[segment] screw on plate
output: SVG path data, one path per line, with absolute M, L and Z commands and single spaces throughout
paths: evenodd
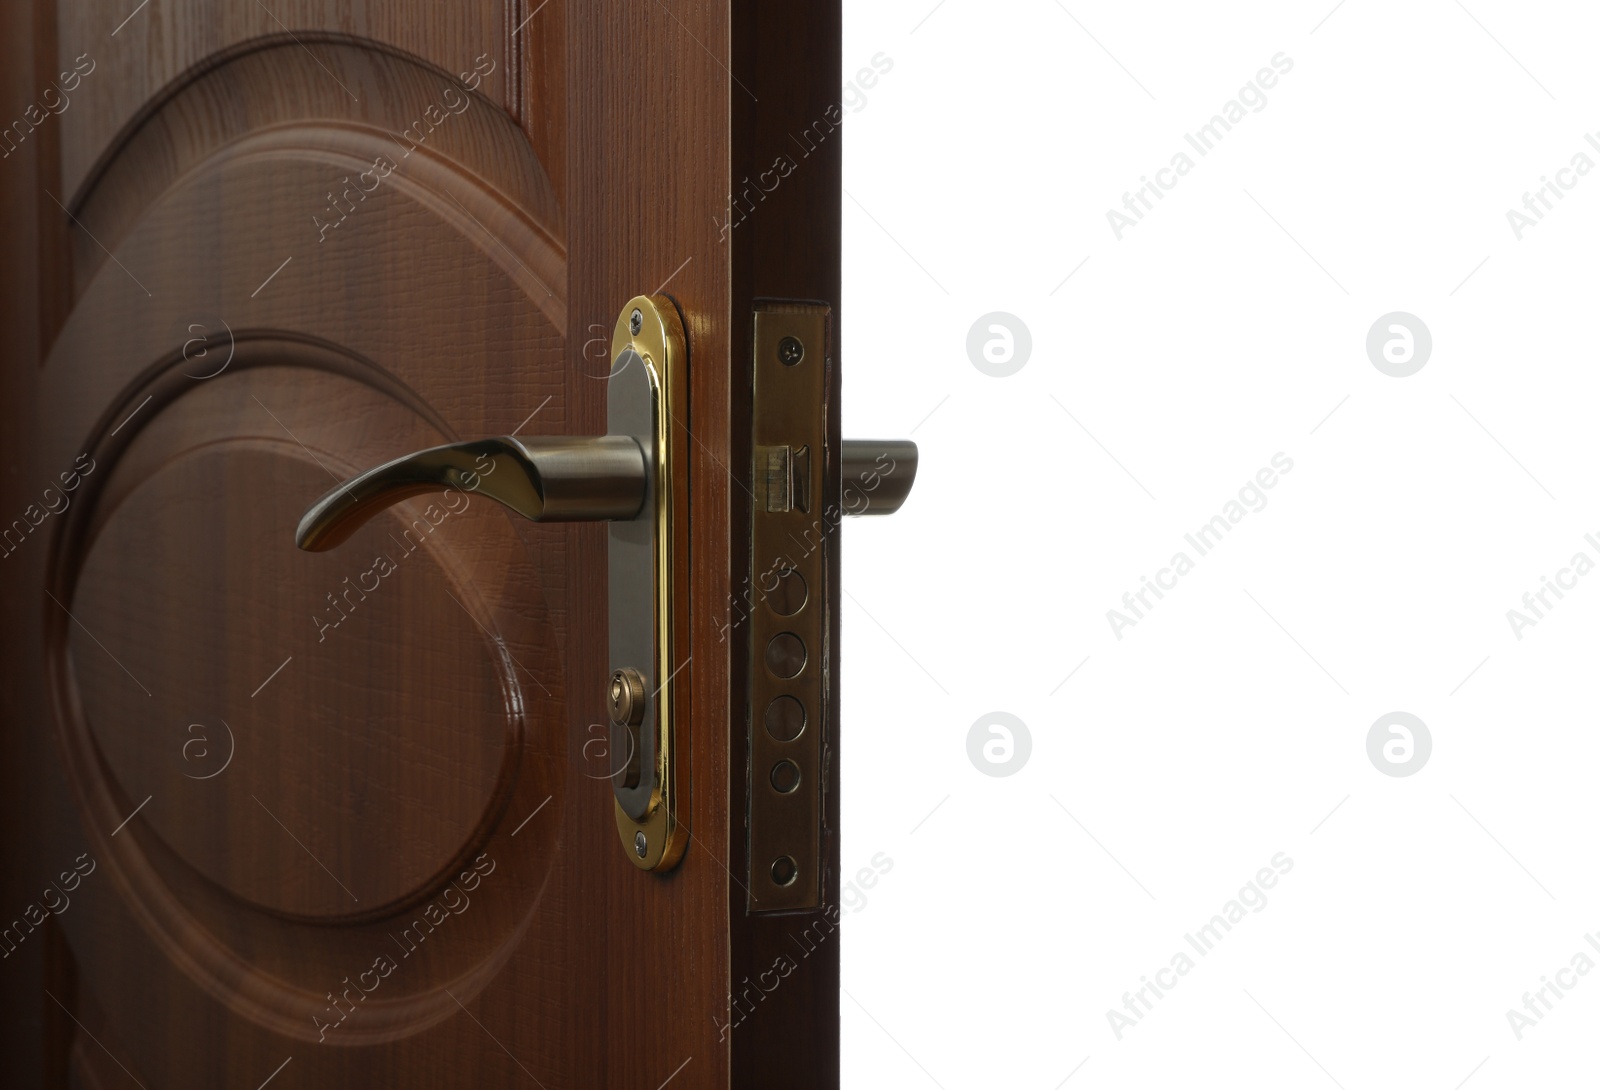
M 629 328 L 632 335 L 638 335 L 642 329 L 643 321 L 643 314 L 641 309 L 636 308 L 631 311 Z
M 648 841 L 645 833 L 641 831 L 636 832 L 634 844 L 636 853 L 641 859 L 647 855 L 648 849 Z
M 800 362 L 804 355 L 804 346 L 799 340 L 791 336 L 784 336 L 778 344 L 778 356 L 783 365 L 792 366 Z

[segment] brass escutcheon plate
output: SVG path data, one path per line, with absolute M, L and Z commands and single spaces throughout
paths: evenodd
M 689 832 L 677 817 L 684 803 L 676 760 L 676 732 L 687 720 L 687 698 L 682 676 L 688 652 L 688 525 L 687 344 L 683 324 L 674 303 L 665 296 L 637 296 L 623 307 L 614 328 L 608 395 L 608 433 L 636 436 L 645 454 L 647 492 L 639 518 L 609 523 L 608 550 L 610 672 L 630 667 L 644 677 L 645 711 L 637 726 L 611 724 L 612 752 L 619 760 L 613 779 L 615 818 L 625 854 L 634 865 L 646 871 L 670 871 L 682 858 Z

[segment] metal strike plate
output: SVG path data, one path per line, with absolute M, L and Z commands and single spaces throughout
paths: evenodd
M 608 433 L 636 437 L 644 453 L 647 491 L 639 517 L 608 524 L 609 655 L 612 673 L 606 694 L 611 727 L 616 825 L 627 857 L 640 869 L 663 872 L 677 865 L 688 841 L 688 831 L 676 818 L 682 803 L 677 765 L 677 727 L 687 719 L 683 670 L 688 664 L 687 602 L 688 515 L 687 346 L 683 325 L 673 302 L 664 296 L 638 296 L 623 307 L 614 330 L 608 397 Z
M 839 514 L 824 483 L 829 385 L 832 376 L 830 308 L 815 304 L 769 303 L 755 310 L 752 391 L 751 597 L 748 628 L 750 672 L 747 911 L 794 912 L 821 906 L 827 746 L 826 677 L 828 618 L 827 551 L 835 547 Z

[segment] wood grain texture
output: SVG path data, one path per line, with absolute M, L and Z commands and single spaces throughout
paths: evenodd
M 517 1063 L 561 1073 L 578 1006 L 563 1001 L 581 968 L 549 958 L 542 978 L 523 969 L 544 896 L 574 863 L 557 848 L 564 823 L 589 819 L 570 801 L 563 623 L 546 603 L 564 594 L 563 531 L 515 524 L 497 510 L 408 504 L 351 551 L 311 557 L 287 547 L 298 510 L 339 475 L 441 439 L 505 432 L 549 399 L 533 430 L 567 431 L 561 399 L 562 313 L 529 270 L 558 263 L 533 185 L 508 211 L 496 166 L 518 135 L 511 125 L 483 149 L 429 141 L 428 156 L 386 176 L 323 242 L 310 221 L 329 185 L 372 159 L 359 129 L 330 144 L 327 120 L 207 134 L 213 96 L 172 95 L 164 125 L 151 120 L 121 152 L 131 178 L 161 174 L 174 163 L 165 133 L 183 130 L 199 146 L 134 214 L 116 218 L 117 253 L 87 277 L 43 370 L 39 465 L 57 465 L 83 445 L 94 463 L 51 540 L 27 543 L 48 553 L 45 675 L 73 789 L 53 805 L 73 804 L 102 875 L 62 922 L 79 966 L 80 994 L 103 1009 L 122 1064 L 158 1083 L 258 1081 L 296 1047 L 316 1046 L 300 1070 L 315 1080 L 475 1078 L 487 1086 L 522 1078 Z M 460 1011 L 486 1004 L 501 979 L 520 984 L 502 1010 L 558 1012 L 516 1060 L 477 1051 L 487 1035 Z M 214 780 L 190 781 L 171 730 L 194 721 L 237 726 L 236 762 Z M 381 953 L 396 966 L 346 1020 L 336 1000 Z M 162 1028 L 191 1021 L 218 1029 L 225 1046 L 171 1049 Z M 205 82 L 260 79 L 295 64 L 257 65 L 243 55 L 203 76 Z M 186 348 L 197 317 L 212 336 L 206 357 Z M 543 804 L 546 819 L 510 837 L 516 823 Z M 396 566 L 371 583 L 375 554 Z M 458 1054 L 475 1058 L 467 1075 L 453 1074 Z M 295 261 L 266 282 L 285 250 Z M 481 856 L 489 873 L 461 879 Z M 162 1004 L 131 1002 L 152 989 Z
M 98 66 L 81 84 L 77 100 L 60 115 L 63 185 L 74 194 L 119 136 L 142 116 L 163 90 L 246 45 L 266 38 L 305 46 L 314 53 L 316 44 L 337 39 L 396 49 L 452 74 L 472 68 L 475 58 L 484 53 L 500 62 L 497 72 L 488 76 L 483 91 L 495 103 L 508 106 L 509 33 L 503 3 L 438 4 L 423 0 L 228 0 L 156 0 L 135 13 L 138 0 L 95 0 L 91 3 L 60 3 L 56 61 L 67 72 L 86 53 Z M 339 92 L 359 102 L 361 91 L 345 80 Z M 337 85 L 341 74 L 331 68 L 321 78 Z
M 81 454 L 93 460 L 66 505 L 0 558 L 8 760 L 0 764 L 6 858 L 0 926 L 7 925 L 83 852 L 97 864 L 62 911 L 0 962 L 5 1081 L 19 1085 L 257 1085 L 290 1056 L 297 1085 L 632 1087 L 828 1086 L 837 1084 L 837 944 L 819 950 L 749 1026 L 727 1033 L 729 993 L 783 942 L 790 924 L 744 917 L 744 646 L 726 634 L 726 603 L 747 572 L 748 408 L 743 390 L 751 303 L 760 295 L 837 298 L 837 158 L 823 149 L 737 233 L 726 231 L 730 193 L 837 92 L 838 4 L 761 5 L 755 0 L 440 5 L 286 0 L 75 5 L 39 0 L 6 7 L 3 90 L 20 103 L 87 48 L 98 63 L 68 108 L 0 163 L 0 222 L 15 243 L 0 262 L 0 309 L 11 333 L 0 381 L 0 529 L 32 507 Z M 292 517 L 335 478 L 432 442 L 509 432 L 592 435 L 604 431 L 606 345 L 621 302 L 657 290 L 677 300 L 690 336 L 690 625 L 684 819 L 694 837 L 678 871 L 644 876 L 620 853 L 607 783 L 584 756 L 607 673 L 604 528 L 520 525 L 479 499 L 442 517 L 425 497 L 398 508 L 342 550 L 312 558 L 291 549 Z M 496 62 L 460 113 L 441 96 L 482 55 Z M 230 766 L 186 746 L 198 722 L 218 747 L 222 719 L 236 732 Z M 381 952 L 396 966 L 372 991 L 357 983 Z M 394 164 L 371 189 L 358 181 L 384 155 Z
M 693 608 L 717 609 L 728 594 L 733 531 L 729 513 L 731 263 L 716 237 L 711 214 L 724 198 L 730 158 L 727 58 L 730 13 L 728 4 L 704 1 L 672 5 L 607 3 L 569 5 L 569 82 L 585 91 L 569 100 L 569 153 L 572 157 L 570 283 L 574 328 L 609 328 L 617 302 L 639 291 L 663 290 L 679 303 L 690 342 L 690 595 Z M 730 829 L 728 793 L 731 651 L 708 616 L 691 618 L 690 660 L 679 677 L 688 679 L 691 714 L 678 743 L 689 755 L 684 820 L 693 837 L 681 866 L 662 880 L 614 899 L 602 923 L 609 949 L 637 959 L 630 965 L 613 963 L 605 978 L 608 1033 L 649 1044 L 636 1052 L 612 1051 L 607 1076 L 611 1086 L 658 1086 L 683 1064 L 672 1085 L 712 1088 L 729 1086 L 728 1050 L 714 1026 L 727 991 L 729 874 L 725 862 Z M 605 850 L 617 888 L 627 887 L 626 863 Z M 670 996 L 643 982 L 670 983 Z M 715 942 L 694 941 L 715 926 Z

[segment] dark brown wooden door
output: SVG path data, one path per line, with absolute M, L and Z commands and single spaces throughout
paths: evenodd
M 5 652 L 0 986 L 5 1084 L 100 1087 L 816 1087 L 837 1083 L 837 940 L 812 945 L 772 990 L 756 980 L 818 917 L 751 919 L 744 914 L 745 652 L 726 632 L 746 558 L 749 314 L 757 296 L 837 299 L 838 138 L 816 142 L 776 190 L 755 182 L 798 132 L 838 123 L 837 9 L 825 0 L 762 11 L 755 0 L 408 0 L 358 5 L 332 0 L 35 0 L 6 5 L 0 160 L 5 365 L 1 377 L 0 586 Z M 329 482 L 430 444 L 502 434 L 602 434 L 610 331 L 623 301 L 658 290 L 677 300 L 690 337 L 690 599 L 685 819 L 694 837 L 678 870 L 645 875 L 622 856 L 596 733 L 607 669 L 604 526 L 521 522 L 493 505 L 422 496 L 393 507 L 334 552 L 298 552 L 295 520 Z

